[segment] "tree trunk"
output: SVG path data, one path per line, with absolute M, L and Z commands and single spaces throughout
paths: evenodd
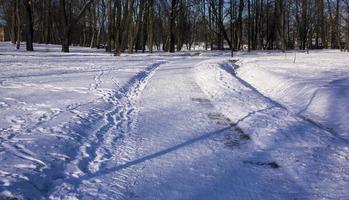
M 16 27 L 17 21 L 17 8 L 16 3 L 18 2 L 14 1 L 12 2 L 13 4 L 12 3 L 13 7 L 13 10 L 11 12 L 11 40 L 12 44 L 16 44 L 16 43 L 17 37 L 16 39 L 17 33 L 17 25 Z
M 349 2 L 347 2 L 347 39 L 346 43 L 347 47 L 346 48 L 349 53 Z
M 63 34 L 64 34 L 61 43 L 62 41 L 62 52 L 68 53 L 69 52 L 70 40 L 70 30 L 66 29 L 67 30 L 64 30 Z
M 204 38 L 205 42 L 205 49 L 207 52 L 208 48 L 208 33 L 207 26 L 206 11 L 206 0 L 204 0 L 203 3 L 203 21 L 205 29 L 204 28 L 205 34 L 204 33 L 205 40 Z
M 29 51 L 33 51 L 33 32 L 34 32 L 33 28 L 32 11 L 31 7 L 32 1 L 30 0 L 23 0 L 26 8 L 27 19 L 26 26 L 26 50 Z
M 209 4 L 208 10 L 209 18 L 209 23 L 208 21 L 209 25 L 209 30 L 210 34 L 209 35 L 210 45 L 210 49 L 213 50 L 212 36 L 211 32 L 212 34 L 212 21 L 213 23 L 212 14 L 212 6 L 210 2 Z M 209 1 L 211 0 L 207 0 Z
M 320 0 L 319 3 L 319 9 L 320 17 L 319 15 L 320 20 L 319 18 L 320 33 L 322 45 L 324 48 L 328 48 L 328 42 L 326 37 L 325 24 L 324 7 L 324 0 Z
M 286 50 L 286 42 L 284 32 L 284 4 L 283 0 L 276 0 L 275 5 L 275 11 L 276 27 L 277 40 L 278 48 L 282 50 L 284 53 Z
M 248 25 L 248 51 L 251 51 L 251 3 L 250 1 L 252 0 L 247 0 L 248 4 L 248 23 L 247 21 Z
M 139 4 L 139 10 L 136 22 L 134 34 L 136 37 L 134 39 L 133 44 L 135 47 L 136 52 L 137 52 L 141 45 L 141 41 L 143 36 L 141 32 L 143 31 L 143 19 L 144 7 L 145 1 L 140 1 Z
M 96 46 L 98 50 L 99 49 L 101 45 L 100 46 L 101 42 L 101 36 L 103 31 L 106 18 L 104 9 L 102 13 L 100 13 L 100 9 L 97 9 L 97 17 L 98 19 L 101 18 L 101 21 L 99 21 L 99 28 L 97 32 L 96 42 Z M 105 1 L 102 1 L 102 4 L 104 4 L 103 2 Z M 116 0 L 118 1 L 120 0 Z
M 307 46 L 307 37 L 308 27 L 307 10 L 308 4 L 307 0 L 302 0 L 302 9 L 301 26 L 300 34 L 301 44 L 301 49 L 305 50 Z
M 116 24 L 115 29 L 116 27 L 115 33 L 116 31 L 115 42 L 115 56 L 119 56 L 121 54 L 122 48 L 121 42 L 122 34 L 123 34 L 121 26 L 122 8 L 121 2 L 119 0 L 115 0 L 116 14 Z
M 223 50 L 224 48 L 223 33 L 224 25 L 222 28 L 221 25 L 223 22 L 224 24 L 223 19 L 224 21 L 223 16 L 223 6 L 224 2 L 223 0 L 219 0 L 218 10 L 218 14 L 217 18 L 218 22 L 217 24 L 218 28 L 219 32 L 218 30 L 217 46 L 219 50 Z
M 47 12 L 47 16 L 45 30 L 45 43 L 48 44 L 51 42 L 51 25 L 52 27 L 51 22 L 51 1 L 46 1 L 48 9 Z
M 112 29 L 112 20 L 113 22 L 112 17 L 113 19 L 112 12 L 112 0 L 109 0 L 108 3 L 108 24 L 107 41 L 106 52 L 111 52 L 112 38 L 113 37 L 112 34 L 113 30 Z
M 121 28 L 121 36 L 119 50 L 120 53 L 126 49 L 127 47 L 128 49 L 129 40 L 130 34 L 129 36 L 130 26 L 130 18 L 131 16 L 129 10 L 130 12 L 130 7 L 129 9 L 132 0 L 126 0 L 125 3 L 123 10 L 124 10 L 122 19 Z
M 65 0 L 60 0 L 60 12 L 62 28 L 63 30 L 62 29 L 63 34 L 61 39 L 62 47 L 62 52 L 68 53 L 69 51 L 69 47 L 70 43 L 69 42 L 70 38 L 70 34 L 68 20 L 66 10 L 66 4 Z
M 264 49 L 264 36 L 263 32 L 264 34 L 263 27 L 264 16 L 263 9 L 264 2 L 265 1 L 261 0 L 260 11 L 259 28 L 258 35 L 259 33 L 259 45 L 260 49 Z
M 97 36 L 97 22 L 96 7 L 97 7 L 95 1 L 92 5 L 91 13 L 92 17 L 92 21 L 91 25 L 92 33 L 91 37 L 90 48 L 96 48 L 97 46 L 97 38 L 96 40 Z
M 134 0 L 130 0 L 130 3 L 129 8 L 127 12 L 128 12 L 128 16 L 127 19 L 128 17 L 127 27 L 128 31 L 127 32 L 128 38 L 127 43 L 128 41 L 128 53 L 133 53 L 133 36 L 134 38 L 133 29 L 133 6 Z
M 233 0 L 230 0 L 230 34 L 231 42 L 232 44 L 230 49 L 231 51 L 231 57 L 235 56 L 234 55 L 234 46 L 233 37 L 234 39 L 233 32 L 234 32 L 233 29 L 233 8 L 234 10 Z
M 154 0 L 149 0 L 149 16 L 148 33 L 148 47 L 150 52 L 153 53 L 154 39 L 153 33 L 154 13 Z
M 176 24 L 175 23 L 176 8 L 175 10 L 177 4 L 177 0 L 172 0 L 170 15 L 170 24 L 169 22 L 170 28 L 170 43 L 169 52 L 175 52 L 176 37 L 175 28 Z
M 17 21 L 16 19 L 17 24 L 16 22 L 17 30 L 17 34 L 16 49 L 20 49 L 21 35 L 21 26 L 20 11 L 20 0 L 16 0 L 16 15 Z
M 341 38 L 340 25 L 341 27 L 340 11 L 340 0 L 337 0 L 336 3 L 336 12 L 335 23 L 336 29 L 335 27 L 336 33 L 336 40 L 338 48 L 342 51 Z
M 240 50 L 243 44 L 243 38 L 242 40 L 243 34 L 242 35 L 243 31 L 243 25 L 242 18 L 244 7 L 244 0 L 240 0 L 239 6 L 238 23 L 238 27 L 239 25 L 238 30 L 239 28 L 238 33 L 238 41 L 239 39 L 238 44 L 238 50 Z

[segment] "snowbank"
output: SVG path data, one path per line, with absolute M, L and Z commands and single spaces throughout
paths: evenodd
M 280 56 L 280 54 L 261 54 L 255 57 L 243 56 L 240 57 L 241 62 L 239 63 L 240 67 L 237 71 L 237 75 L 249 83 L 264 95 L 280 103 L 292 112 L 313 122 L 348 141 L 349 139 L 349 58 L 348 53 L 343 53 L 336 51 L 314 51 L 309 54 L 303 53 L 289 53 L 284 56 Z M 296 63 L 293 62 L 296 55 Z

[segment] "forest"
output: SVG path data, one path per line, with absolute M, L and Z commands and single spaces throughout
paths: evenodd
M 107 51 L 119 55 L 124 52 L 132 53 L 142 51 L 158 51 L 173 52 L 198 48 L 209 50 L 232 50 L 230 51 L 277 49 L 284 51 L 290 49 L 340 49 L 344 51 L 349 49 L 349 0 L 0 0 L 0 13 L 6 25 L 8 38 L 20 49 L 20 41 L 26 41 L 26 47 L 27 51 L 33 51 L 33 43 L 60 44 L 63 52 L 69 52 L 69 45 L 97 48 L 103 48 Z

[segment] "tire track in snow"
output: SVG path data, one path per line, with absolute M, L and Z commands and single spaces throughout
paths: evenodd
M 50 198 L 60 197 L 63 189 L 65 194 L 70 194 L 79 198 L 79 187 L 82 183 L 85 191 L 86 187 L 96 187 L 94 182 L 89 182 L 99 176 L 104 174 L 102 172 L 110 166 L 120 165 L 127 162 L 132 158 L 132 154 L 135 153 L 135 145 L 136 139 L 133 134 L 132 130 L 137 116 L 137 108 L 135 108 L 135 104 L 140 94 L 146 86 L 148 81 L 152 76 L 161 64 L 165 63 L 165 60 L 151 65 L 130 79 L 126 85 L 118 89 L 114 94 L 110 95 L 107 99 L 109 111 L 102 115 L 100 124 L 86 139 L 80 148 L 75 160 L 68 164 L 68 168 L 76 169 L 74 173 L 64 179 L 63 182 L 52 187 Z M 113 186 L 108 185 L 105 189 L 112 188 L 118 188 L 114 192 L 116 198 L 123 198 L 130 193 L 127 186 L 128 178 L 128 171 L 123 171 L 115 174 L 112 178 L 112 183 L 102 183 L 105 184 L 112 184 Z

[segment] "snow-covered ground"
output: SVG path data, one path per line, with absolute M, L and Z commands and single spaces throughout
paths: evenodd
M 294 64 L 294 53 L 283 54 L 274 52 L 239 53 L 233 61 L 226 53 L 214 52 L 136 54 L 117 57 L 99 51 L 86 48 L 73 48 L 70 54 L 59 53 L 60 46 L 51 45 L 35 45 L 36 52 L 16 51 L 10 43 L 0 43 L 0 198 L 16 197 L 20 199 L 219 199 L 349 199 L 349 160 L 348 105 L 349 63 L 348 54 L 332 51 L 321 51 L 308 54 L 298 53 Z
M 331 51 L 314 51 L 309 54 L 305 53 L 289 53 L 283 56 L 279 54 L 269 54 L 255 57 L 251 56 L 243 57 L 241 60 L 238 76 L 245 80 L 262 93 L 267 96 L 278 102 L 297 115 L 312 121 L 336 135 L 349 142 L 349 57 L 347 52 Z

